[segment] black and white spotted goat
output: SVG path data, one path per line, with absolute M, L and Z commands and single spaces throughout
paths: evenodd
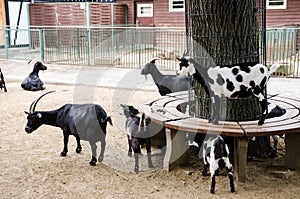
M 40 78 L 39 77 L 39 71 L 42 70 L 42 71 L 47 70 L 47 67 L 40 61 L 33 59 L 35 60 L 31 60 L 27 63 L 33 65 L 33 71 L 22 81 L 21 86 L 24 90 L 34 91 L 43 90 L 46 88 L 42 85 L 44 85 Z
M 105 111 L 100 105 L 94 104 L 65 104 L 60 108 L 55 110 L 49 111 L 35 111 L 38 101 L 44 96 L 49 93 L 54 92 L 52 91 L 45 93 L 32 103 L 29 109 L 29 112 L 25 112 L 27 115 L 27 122 L 25 130 L 28 134 L 31 133 L 37 129 L 44 124 L 62 128 L 64 139 L 64 147 L 61 156 L 66 156 L 68 152 L 68 147 L 69 135 L 75 136 L 77 143 L 76 153 L 80 153 L 82 149 L 80 142 L 80 140 L 84 140 L 88 141 L 91 147 L 92 153 L 92 158 L 90 162 L 89 162 L 91 166 L 95 166 L 97 161 L 96 156 L 97 147 L 96 143 L 100 141 L 101 143 L 101 151 L 98 160 L 100 163 L 104 157 L 104 153 L 106 145 L 106 133 L 107 121 L 112 125 L 111 117 L 107 116 Z
M 224 141 L 224 139 L 220 136 L 211 136 L 207 138 L 206 138 L 203 143 L 203 154 L 204 168 L 202 174 L 204 176 L 206 176 L 208 167 L 210 172 L 211 178 L 211 184 L 210 193 L 214 194 L 215 192 L 215 178 L 219 171 L 225 168 L 228 172 L 228 176 L 230 180 L 230 190 L 231 192 L 235 192 L 233 170 L 232 164 L 230 163 L 229 156 L 229 150 L 227 145 Z
M 3 74 L 0 68 L 0 89 L 2 90 L 3 87 L 5 93 L 6 91 L 7 93 L 7 89 L 5 83 Z
M 177 74 L 184 77 L 187 73 L 193 75 L 196 80 L 203 86 L 210 97 L 212 102 L 212 114 L 209 122 L 217 124 L 219 120 L 219 116 L 220 102 L 221 97 L 234 98 L 244 98 L 253 95 L 258 98 L 262 111 L 261 115 L 258 122 L 258 125 L 262 125 L 267 117 L 267 101 L 265 93 L 265 87 L 270 75 L 278 69 L 281 65 L 277 63 L 272 65 L 269 71 L 267 67 L 262 64 L 248 64 L 232 66 L 218 66 L 206 68 L 198 64 L 194 59 L 189 56 L 184 56 L 178 60 L 182 63 L 180 63 L 180 69 Z
M 129 148 L 128 149 L 128 156 L 132 158 L 132 149 L 134 153 L 135 163 L 134 170 L 137 174 L 139 171 L 139 156 L 141 153 L 141 145 L 147 144 L 146 145 L 147 154 L 148 162 L 148 167 L 151 168 L 153 167 L 151 157 L 151 141 L 149 129 L 148 124 L 149 126 L 150 120 L 150 119 L 145 116 L 145 113 L 141 113 L 135 108 L 133 106 L 120 104 L 122 105 L 120 105 L 123 109 L 123 111 L 126 118 L 125 126 L 127 134 Z
M 182 91 L 188 91 L 190 82 L 187 76 L 179 77 L 181 76 L 173 75 L 165 75 L 160 72 L 157 67 L 155 63 L 155 61 L 159 59 L 158 58 L 154 58 L 142 68 L 141 74 L 146 76 L 146 75 L 150 74 L 152 77 L 155 83 L 158 88 L 160 95 L 164 96 L 170 93 Z

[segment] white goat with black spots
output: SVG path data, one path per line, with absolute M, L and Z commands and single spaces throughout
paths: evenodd
M 269 71 L 267 67 L 262 64 L 253 64 L 249 63 L 231 66 L 218 66 L 206 68 L 200 65 L 192 58 L 188 56 L 184 56 L 184 57 L 177 60 L 181 61 L 180 65 L 180 71 L 177 72 L 178 75 L 183 76 L 187 74 L 193 75 L 196 80 L 204 87 L 206 91 L 210 96 L 212 103 L 212 115 L 209 121 L 214 124 L 218 123 L 219 119 L 220 101 L 221 97 L 234 98 L 245 98 L 253 95 L 258 98 L 262 111 L 261 115 L 258 122 L 258 125 L 262 125 L 267 117 L 267 102 L 265 90 L 266 84 L 268 80 L 270 75 L 278 69 L 281 65 L 277 63 L 272 65 Z
M 226 168 L 228 172 L 228 174 L 230 181 L 230 190 L 231 192 L 235 192 L 233 170 L 232 164 L 230 163 L 229 156 L 229 150 L 227 144 L 226 144 L 221 136 L 213 137 L 214 136 L 207 138 L 203 143 L 203 153 L 204 169 L 202 173 L 203 177 L 207 175 L 207 168 L 209 167 L 210 172 L 211 176 L 211 184 L 210 193 L 214 194 L 215 192 L 215 177 L 218 173 L 220 169 Z

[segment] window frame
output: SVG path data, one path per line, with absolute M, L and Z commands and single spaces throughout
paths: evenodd
M 185 10 L 185 0 L 169 0 L 169 12 L 184 12 Z M 183 8 L 174 8 L 174 2 L 176 1 L 182 1 L 183 4 Z
M 153 17 L 153 4 L 138 4 L 137 7 L 137 17 Z M 150 7 L 150 13 L 143 14 L 142 12 L 142 8 L 144 7 Z
M 268 0 L 266 2 L 266 8 L 269 9 L 287 9 L 287 0 Z M 280 2 L 282 1 L 283 3 L 283 5 L 271 5 L 269 4 L 273 1 L 276 2 Z

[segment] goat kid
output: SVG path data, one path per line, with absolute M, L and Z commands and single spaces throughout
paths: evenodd
M 25 131 L 29 134 L 36 130 L 43 124 L 62 128 L 64 139 L 64 147 L 61 156 L 66 156 L 68 151 L 68 147 L 69 135 L 75 136 L 77 143 L 76 153 L 80 153 L 82 149 L 80 142 L 80 140 L 84 140 L 88 141 L 91 147 L 92 154 L 92 158 L 90 162 L 89 162 L 91 166 L 95 166 L 97 161 L 96 157 L 96 153 L 97 147 L 96 143 L 99 141 L 101 142 L 101 151 L 98 160 L 100 163 L 104 157 L 104 153 L 106 145 L 106 139 L 105 141 L 107 122 L 108 122 L 112 125 L 111 119 L 100 105 L 92 104 L 65 104 L 60 108 L 55 110 L 49 111 L 35 111 L 38 101 L 45 95 L 55 91 L 51 91 L 42 95 L 36 100 L 32 103 L 29 109 L 29 112 L 25 112 L 27 115 L 27 123 L 25 129 Z
M 6 91 L 7 93 L 7 91 L 5 83 L 3 74 L 0 68 L 0 89 L 2 90 L 3 87 L 5 93 Z
M 152 169 L 153 166 L 151 158 L 151 140 L 150 136 L 149 127 L 146 127 L 150 124 L 150 119 L 145 117 L 145 113 L 140 114 L 138 110 L 132 106 L 120 104 L 122 105 L 120 105 L 123 109 L 123 111 L 126 118 L 125 126 L 127 134 L 128 144 L 128 156 L 132 158 L 132 149 L 134 153 L 135 162 L 134 169 L 135 173 L 139 173 L 139 157 L 141 153 L 141 146 L 145 144 L 146 144 L 147 155 L 148 161 L 148 167 Z
M 43 83 L 39 77 L 39 71 L 42 70 L 42 71 L 47 70 L 47 68 L 41 61 L 35 60 L 31 60 L 27 63 L 29 64 L 33 64 L 33 71 L 22 81 L 21 86 L 24 90 L 35 91 L 40 90 L 44 90 L 45 88 Z
M 265 66 L 261 64 L 249 65 L 226 67 L 228 66 L 219 66 L 206 68 L 198 64 L 195 60 L 188 56 L 184 56 L 184 57 L 177 60 L 181 61 L 180 70 L 176 73 L 180 76 L 184 76 L 187 74 L 192 74 L 197 81 L 204 87 L 206 92 L 209 93 L 212 103 L 211 117 L 208 121 L 214 124 L 217 124 L 219 120 L 219 116 L 220 102 L 222 96 L 229 98 L 245 98 L 252 95 L 258 98 L 262 111 L 261 115 L 258 122 L 258 125 L 262 125 L 267 117 L 267 100 L 265 97 L 265 87 L 270 75 L 277 70 L 281 65 L 277 63 L 271 66 L 270 70 Z
M 190 82 L 188 76 L 184 77 L 180 77 L 176 75 L 163 75 L 157 68 L 155 64 L 155 60 L 159 59 L 158 58 L 154 58 L 142 68 L 141 74 L 146 76 L 146 75 L 150 74 L 152 77 L 155 83 L 158 88 L 160 95 L 163 96 L 173 92 L 185 91 L 189 89 L 189 86 Z
M 202 173 L 203 177 L 207 175 L 207 168 L 209 167 L 210 172 L 211 176 L 211 184 L 210 193 L 214 194 L 215 192 L 215 177 L 218 173 L 220 169 L 222 169 L 226 168 L 228 172 L 228 176 L 230 180 L 230 190 L 231 192 L 235 192 L 234 181 L 233 173 L 233 169 L 232 165 L 229 160 L 229 150 L 227 145 L 224 141 L 224 140 L 221 136 L 217 136 L 217 137 L 212 136 L 207 138 L 206 138 L 203 143 L 203 154 L 204 168 Z

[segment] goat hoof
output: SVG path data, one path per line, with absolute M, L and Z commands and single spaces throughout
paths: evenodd
M 205 172 L 202 172 L 202 176 L 207 176 L 209 175 Z
M 103 156 L 99 156 L 98 158 L 98 162 L 102 162 L 104 158 Z
M 88 163 L 92 166 L 96 166 L 96 161 L 91 161 Z
M 212 194 L 216 193 L 215 192 L 214 189 L 211 189 L 210 192 Z
M 134 170 L 134 171 L 137 175 L 139 172 L 139 167 L 135 167 Z
M 153 164 L 151 163 L 149 163 L 148 166 L 148 168 L 153 168 Z
M 76 149 L 76 153 L 80 153 L 82 150 L 82 148 L 81 147 L 77 147 Z
M 235 191 L 235 189 L 233 188 L 231 188 L 231 193 L 234 193 Z
M 94 157 L 92 157 L 91 161 L 88 163 L 92 166 L 96 166 L 97 159 Z
M 66 157 L 67 153 L 68 152 L 63 152 L 65 151 L 61 152 L 61 156 Z
M 132 157 L 132 152 L 128 152 L 128 157 Z

